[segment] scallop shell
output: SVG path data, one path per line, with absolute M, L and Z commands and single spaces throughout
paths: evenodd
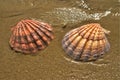
M 52 28 L 51 26 L 46 23 L 37 21 L 38 20 L 31 20 L 25 19 L 27 20 L 21 20 L 16 26 L 12 28 L 12 35 L 11 35 L 9 43 L 12 49 L 14 49 L 16 51 L 24 53 L 35 53 L 36 51 L 44 49 L 50 42 L 54 37 L 53 35 Z
M 101 27 L 100 24 L 96 23 L 92 23 L 90 24 L 84 25 L 75 29 L 72 30 L 67 33 L 64 37 L 62 41 L 62 44 L 63 48 L 67 54 L 73 58 L 74 60 L 87 61 L 95 60 L 97 59 L 106 52 L 110 49 L 110 45 L 105 35 L 105 34 L 109 34 L 110 31 L 107 30 Z

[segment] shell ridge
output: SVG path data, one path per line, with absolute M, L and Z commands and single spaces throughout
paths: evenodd
M 102 30 L 101 31 L 102 27 L 99 25 L 98 24 L 98 28 L 96 33 L 95 36 L 94 40 L 98 42 L 96 43 L 97 45 L 96 52 L 93 57 L 96 58 L 100 56 L 102 52 L 103 53 L 102 49 L 101 51 L 100 49 L 101 45 L 100 44 L 100 40 L 103 40 L 105 36 Z M 100 37 L 100 35 L 101 35 L 101 36 Z
M 32 41 L 29 37 L 30 34 L 26 27 L 26 25 L 25 27 L 22 23 L 21 25 L 24 33 L 25 38 L 26 36 L 27 42 L 28 43 L 32 42 Z
M 101 28 L 98 27 L 95 34 L 94 39 L 96 42 L 96 52 L 93 57 L 96 58 L 100 56 L 100 55 L 99 52 L 100 54 L 99 49 L 99 36 L 98 38 L 99 34 L 98 36 L 99 30 Z M 94 43 L 95 43 L 95 42 L 94 41 Z
M 64 40 L 62 41 L 66 41 L 70 38 L 68 37 L 71 37 L 77 33 L 79 31 L 77 30 L 73 31 L 75 30 L 72 31 L 68 33 L 64 36 Z
M 22 43 L 27 44 L 28 42 L 27 43 L 27 38 L 24 31 L 23 27 L 19 28 L 21 29 L 21 33 L 20 31 L 21 35 L 20 35 L 22 38 Z
M 30 52 L 30 46 L 29 46 L 29 43 L 31 43 L 31 41 L 30 42 L 28 37 L 29 37 L 28 35 L 30 35 L 25 25 L 25 22 L 23 20 L 21 25 L 21 29 L 23 33 L 22 36 L 26 40 L 26 43 L 22 43 L 23 46 L 22 46 L 22 48 L 21 48 L 23 52 L 28 53 Z M 27 49 L 24 49 L 24 48 L 27 48 Z M 23 34 L 24 34 L 24 35 Z M 25 45 L 24 45 L 25 44 Z M 26 45 L 26 46 L 25 45 Z
M 85 38 L 89 40 L 90 35 L 91 35 L 95 28 L 95 26 L 91 26 L 90 28 L 90 25 L 87 31 L 86 29 L 86 32 L 83 36 L 83 38 Z
M 75 49 L 74 55 L 75 53 L 76 56 L 74 58 L 77 60 L 79 60 L 81 57 L 84 47 L 86 43 L 87 39 L 83 39 L 79 40 L 79 41 Z M 81 46 L 81 48 L 78 48 L 78 46 Z M 82 43 L 81 44 L 81 42 L 82 42 Z M 77 52 L 77 55 L 76 54 Z M 79 53 L 79 54 L 78 55 L 78 53 Z
M 96 26 L 95 27 L 91 33 L 91 35 L 89 37 L 93 36 L 93 39 L 91 39 L 92 41 L 90 51 L 90 56 L 94 56 L 89 59 L 91 59 L 95 56 L 98 56 L 94 54 L 98 53 L 98 51 L 96 52 L 95 46 L 98 50 L 98 45 L 95 39 L 95 38 L 97 34 L 96 32 L 98 31 L 99 27 L 95 25 L 92 26 Z M 96 43 L 95 44 L 95 42 L 96 42 Z M 96 46 L 96 44 L 97 44 L 97 45 Z M 94 49 L 95 49 L 95 50 L 94 51 Z
M 39 25 L 35 25 L 35 24 L 30 22 L 31 25 L 34 25 L 33 28 L 38 35 L 39 37 L 38 41 L 39 39 L 41 43 L 42 41 L 42 45 L 44 45 L 45 48 L 47 44 L 48 45 L 49 44 L 45 42 L 48 40 L 46 40 L 42 37 L 46 36 L 40 28 L 40 26 Z M 41 45 L 36 44 L 39 46 L 37 47 L 41 46 Z
M 35 26 L 40 30 L 41 30 L 42 33 L 46 35 L 48 39 L 52 40 L 54 37 L 52 36 L 53 34 L 52 35 L 51 31 L 48 30 L 39 24 L 33 24 L 33 22 L 30 22 L 31 24 Z M 44 30 L 48 33 L 47 35 L 44 31 Z M 51 34 L 49 34 L 50 32 Z M 47 31 L 48 31 L 49 32 L 47 32 Z
M 38 26 L 36 27 L 40 26 L 50 32 L 52 32 L 52 28 L 50 27 L 47 28 L 44 23 L 36 21 L 35 19 L 33 23 L 33 21 L 28 21 L 35 26 Z M 51 30 L 48 29 L 51 28 Z M 35 23 L 35 24 L 34 25 L 34 23 Z M 44 25 L 43 26 L 43 24 L 44 24 Z
M 100 42 L 98 41 L 97 40 L 98 43 L 96 51 L 98 53 L 94 53 L 93 56 L 94 58 L 98 58 L 100 55 L 104 53 L 105 43 L 104 39 L 105 41 L 105 35 L 103 31 L 101 31 L 101 35 L 101 37 L 104 37 L 102 38 L 101 39 L 97 38 L 100 40 L 102 39 L 102 45 Z M 100 30 L 102 30 L 102 28 L 99 24 L 98 27 Z M 104 49 L 99 50 L 100 46 L 100 45 L 101 44 L 101 47 Z M 96 40 L 98 39 L 93 39 Z M 99 33 L 99 30 L 98 31 Z M 97 33 L 96 32 L 96 34 L 97 34 Z M 99 45 L 99 46 L 98 47 L 98 45 Z
M 50 35 L 53 35 L 52 31 L 49 31 L 46 27 L 45 29 L 45 25 L 38 25 L 39 27 L 46 36 L 47 38 L 48 36 L 48 39 L 52 40 L 54 37 Z
M 75 38 L 76 40 L 76 37 L 80 34 L 75 34 L 72 39 L 73 40 L 69 41 L 69 38 L 66 43 L 63 44 L 63 47 L 66 47 L 62 49 L 66 50 L 65 51 L 69 53 L 69 55 L 72 55 L 73 52 L 73 48 L 69 47 L 74 40 Z M 67 42 L 67 46 L 66 44 Z
M 38 48 L 38 49 L 42 49 L 42 48 L 46 47 L 46 44 L 43 38 L 41 37 L 44 36 L 44 35 L 41 30 L 40 32 L 39 29 L 35 26 L 32 27 L 32 28 L 39 37 L 40 38 L 36 39 L 35 43 Z M 31 23 L 31 25 L 32 25 L 32 24 Z
M 13 48 L 15 43 L 14 39 L 15 41 L 15 36 L 16 30 L 15 30 L 11 32 L 13 33 L 11 34 L 13 34 L 10 39 L 9 44 L 10 42 L 11 48 Z
M 50 32 L 52 31 L 49 31 L 43 27 L 41 25 L 41 29 L 42 27 L 44 31 L 45 29 L 45 33 L 43 30 L 43 32 L 48 38 L 48 39 L 52 40 L 53 38 L 53 36 L 50 36 L 54 34 Z
M 17 27 L 16 30 L 15 36 L 14 45 L 13 49 L 20 51 L 19 40 L 20 39 L 18 34 L 19 34 L 18 30 L 19 32 L 18 28 L 20 27 Z
M 16 50 L 20 51 L 21 46 L 19 46 L 20 44 L 19 45 L 20 40 L 19 35 L 19 27 L 20 29 L 19 25 L 16 29 L 15 40 L 14 39 L 15 43 L 14 41 L 14 47 L 12 47 Z
M 76 39 L 77 36 L 80 35 L 78 33 L 71 37 L 70 39 L 67 40 L 67 43 L 70 43 L 68 45 L 66 45 L 66 49 L 68 49 L 69 46 L 71 45 L 72 42 Z M 71 41 L 69 41 L 71 39 Z M 72 39 L 71 38 L 72 38 Z
M 83 48 L 81 50 L 80 58 L 81 58 L 86 61 L 87 60 L 89 59 L 91 55 L 91 51 L 92 51 L 90 47 L 90 52 L 88 53 L 84 53 L 84 50 L 86 49 L 84 49 L 87 45 L 88 40 L 89 42 L 89 38 L 93 33 L 95 29 L 96 31 L 97 27 L 93 25 L 91 26 L 89 26 L 89 28 L 87 32 L 90 30 L 91 30 L 89 35 L 88 38 L 85 39 L 87 39 L 85 43 L 84 44 Z M 94 39 L 93 41 L 92 39 L 91 47 L 92 47 Z M 83 40 L 84 38 L 84 36 L 86 33 L 83 35 Z M 91 29 L 92 27 L 92 31 Z M 93 36 L 93 38 L 94 38 L 94 37 Z
M 18 33 L 19 29 L 18 31 L 19 28 L 20 27 L 16 28 L 16 36 L 15 34 L 16 39 L 15 37 L 15 42 L 17 42 L 18 44 L 19 40 L 19 36 L 18 38 L 19 34 L 18 36 L 19 32 Z
M 105 43 L 107 38 L 106 37 L 104 31 L 102 30 L 102 26 L 100 29 L 101 30 L 101 34 L 99 36 L 99 42 L 98 40 L 99 44 L 99 48 L 98 51 L 99 55 L 105 54 L 103 53 L 106 51 L 107 47 L 108 46 L 104 44 L 108 44 L 106 43 Z M 109 44 L 109 42 L 107 43 Z M 104 42 L 104 40 L 105 40 L 105 41 Z
M 85 36 L 83 35 L 87 34 L 85 33 L 81 36 L 80 34 L 82 33 L 79 33 L 79 37 L 80 36 L 84 39 L 88 39 L 83 37 Z M 89 31 L 91 27 L 90 27 L 85 31 Z
M 54 37 L 50 35 L 52 35 L 54 34 L 49 31 L 45 29 L 41 26 L 40 25 L 39 30 L 41 30 L 44 35 L 46 36 L 47 40 L 45 40 L 47 43 L 48 45 L 49 43 Z M 44 37 L 43 36 L 43 38 L 44 38 Z
M 84 49 L 87 46 L 87 42 L 85 43 L 84 48 L 83 47 L 82 54 L 81 54 L 81 57 L 82 57 L 82 55 L 86 55 L 88 59 L 91 53 L 91 52 L 88 53 L 84 53 L 84 51 L 85 49 Z M 95 26 L 91 26 L 91 27 L 89 26 L 90 28 L 92 28 L 88 37 L 86 38 L 87 39 L 87 41 L 90 41 L 89 37 L 92 35 L 92 33 L 96 28 Z M 92 42 L 90 46 L 92 46 Z M 93 42 L 93 40 L 91 40 Z M 89 30 L 90 30 L 90 29 Z M 90 48 L 91 49 L 91 48 Z M 90 50 L 91 51 L 91 50 Z
M 34 26 L 28 22 L 27 21 L 26 26 L 29 32 L 34 39 L 34 40 L 38 40 L 40 37 L 36 32 L 36 27 Z
M 28 51 L 29 46 L 27 45 L 25 44 L 27 44 L 27 40 L 25 36 L 24 34 L 23 36 L 23 31 L 24 33 L 23 28 L 22 26 L 19 31 L 20 31 L 19 34 L 20 32 L 21 41 L 20 45 L 21 43 L 21 50 L 27 53 L 28 53 L 29 49 Z
M 74 59 L 76 59 L 80 58 L 80 51 L 79 54 L 74 54 L 79 52 L 76 51 L 76 49 L 79 44 L 79 42 L 83 39 L 79 39 L 79 40 L 75 46 L 75 48 L 73 50 L 73 55 Z M 81 36 L 80 35 L 80 37 L 81 37 Z
M 18 40 L 20 41 L 17 42 L 19 45 L 19 49 L 22 48 L 22 44 L 21 46 L 20 43 L 22 43 L 22 39 L 21 32 L 20 32 L 22 27 L 20 27 L 20 24 L 18 28 L 17 27 L 18 31 Z
M 48 39 L 52 39 L 48 37 L 44 32 L 45 31 L 42 31 L 39 25 L 36 25 L 35 27 L 35 25 L 31 28 L 34 29 L 35 33 L 37 33 L 37 35 L 38 35 L 41 40 L 42 38 L 42 41 L 44 45 L 48 45 L 50 42 L 49 43 L 50 40 Z M 39 31 L 43 34 L 41 36 L 38 31 Z M 34 24 L 29 23 L 32 25 Z M 45 37 L 46 35 L 46 39 Z
M 39 35 L 34 31 L 36 30 L 33 30 L 33 27 L 35 26 L 30 25 L 29 22 L 24 23 L 26 24 L 26 28 L 27 28 L 32 38 L 32 42 L 28 44 L 31 46 L 31 50 L 34 52 L 38 50 L 37 46 L 38 48 L 38 46 L 36 42 L 39 38 L 41 36 L 37 36 Z
M 36 32 L 39 37 L 40 38 L 36 41 L 38 48 L 38 49 L 42 49 L 47 46 L 50 42 L 50 40 L 53 40 L 51 38 L 47 37 L 43 31 L 41 31 L 41 29 L 39 25 L 35 25 L 32 27 L 35 32 Z M 29 24 L 33 25 L 34 24 L 29 22 Z
M 80 35 L 85 29 L 86 31 L 87 27 L 82 27 L 84 28 L 80 28 L 79 27 L 78 32 Z
M 82 31 L 81 29 L 79 32 L 80 36 L 84 37 L 84 36 L 87 32 L 88 31 L 92 28 L 92 26 L 88 26 L 88 27 L 85 26 Z
M 41 26 L 44 26 L 44 28 L 51 32 L 53 29 L 51 26 L 46 23 L 45 25 L 45 23 L 41 23 Z
M 41 22 L 34 20 L 36 24 L 40 26 L 40 25 L 45 26 L 42 28 L 44 28 L 51 32 L 53 30 L 51 26 L 46 23 Z M 33 22 L 33 21 L 32 20 L 32 22 Z
M 26 36 L 28 48 L 29 52 L 33 52 L 33 48 L 32 50 L 33 46 L 29 44 L 33 43 L 32 36 L 31 37 L 30 33 L 25 25 L 25 22 L 22 24 L 21 25 Z M 24 24 L 24 25 L 23 26 L 23 24 Z M 24 52 L 24 51 L 23 50 L 23 52 Z

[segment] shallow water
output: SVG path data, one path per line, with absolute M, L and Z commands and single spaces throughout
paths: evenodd
M 120 7 L 119 0 L 65 0 L 14 0 L 0 0 L 0 80 L 120 80 L 120 60 L 119 47 L 120 39 L 119 32 L 120 28 L 119 20 L 120 16 L 119 7 Z M 108 53 L 104 55 L 104 57 L 94 62 L 77 62 L 68 57 L 65 53 L 62 48 L 61 42 L 64 35 L 70 30 L 80 26 L 92 22 L 96 22 L 100 23 L 103 27 L 111 31 L 110 35 L 107 36 L 108 39 L 111 45 L 111 49 Z M 37 55 L 26 55 L 19 53 L 17 53 L 10 49 L 9 45 L 8 43 L 11 32 L 10 30 L 18 21 L 22 19 L 26 19 L 27 18 L 31 18 L 40 20 L 49 23 L 53 26 L 55 38 L 51 43 L 45 50 L 39 51 L 38 50 Z M 97 14 L 93 16 L 91 17 L 90 18 L 90 14 Z M 108 11 L 107 15 L 106 11 Z M 75 11 L 77 12 L 72 12 Z M 97 16 L 97 21 L 96 19 Z

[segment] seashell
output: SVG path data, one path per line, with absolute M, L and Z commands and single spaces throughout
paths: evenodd
M 27 20 L 21 20 L 16 26 L 12 28 L 12 35 L 11 35 L 9 43 L 12 49 L 14 49 L 16 51 L 24 53 L 35 53 L 36 51 L 44 49 L 46 46 L 47 48 L 47 46 L 54 37 L 53 35 L 52 28 L 51 26 L 46 23 L 35 20 L 31 20 L 25 19 Z
M 102 55 L 110 49 L 110 45 L 105 35 L 105 34 L 109 34 L 111 32 L 101 27 L 100 24 L 96 23 L 92 23 L 90 24 L 84 25 L 75 29 L 72 30 L 67 33 L 64 37 L 62 41 L 62 44 L 63 48 L 67 54 L 73 58 L 74 60 L 87 61 L 97 60 Z

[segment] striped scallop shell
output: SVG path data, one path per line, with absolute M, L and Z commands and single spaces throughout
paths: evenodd
M 52 28 L 51 26 L 46 23 L 40 22 L 36 20 L 31 20 L 25 19 L 27 20 L 21 20 L 16 26 L 12 28 L 12 35 L 11 35 L 9 43 L 12 49 L 14 49 L 16 51 L 24 53 L 35 53 L 36 51 L 44 49 L 50 42 L 54 37 L 53 35 Z
M 100 24 L 96 23 L 92 23 L 90 24 L 84 25 L 78 28 L 72 30 L 65 35 L 63 40 L 62 41 L 63 48 L 67 54 L 73 58 L 74 60 L 89 61 L 98 59 L 101 55 L 108 51 L 110 47 L 110 45 L 105 35 L 105 33 L 107 34 L 111 31 L 108 31 L 100 26 Z

